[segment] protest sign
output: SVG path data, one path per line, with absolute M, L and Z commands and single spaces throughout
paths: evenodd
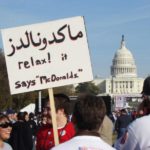
M 124 108 L 126 103 L 126 97 L 124 96 L 120 96 L 122 95 L 118 96 L 120 95 L 114 97 L 115 105 L 116 108 Z
M 65 19 L 43 23 L 23 26 L 19 27 L 11 28 L 2 30 L 2 36 L 7 67 L 10 88 L 11 94 L 15 94 L 44 89 L 48 89 L 50 100 L 51 113 L 54 135 L 55 146 L 59 144 L 57 128 L 55 106 L 53 92 L 53 87 L 56 87 L 71 84 L 89 81 L 93 80 L 92 68 L 91 66 L 90 57 L 87 40 L 85 26 L 83 17 L 75 17 L 73 18 Z
M 85 26 L 83 17 L 80 16 L 71 18 L 54 21 L 44 23 L 29 25 L 18 27 L 6 29 L 2 30 L 2 37 L 5 55 L 6 61 L 9 80 L 10 90 L 12 94 L 22 93 L 31 91 L 45 89 L 77 83 L 89 81 L 93 80 L 92 68 L 91 66 L 90 57 L 87 40 Z

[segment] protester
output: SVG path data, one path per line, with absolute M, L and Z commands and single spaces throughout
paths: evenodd
M 117 115 L 115 111 L 113 111 L 109 116 L 109 117 L 112 121 L 115 126 L 115 124 L 117 119 Z
M 130 115 L 128 115 L 125 109 L 122 109 L 121 112 L 121 114 L 117 119 L 115 126 L 115 128 L 118 133 L 117 139 L 118 138 L 119 139 L 126 131 L 127 126 L 132 122 L 132 119 Z
M 32 136 L 35 137 L 37 128 L 37 125 L 35 121 L 34 120 L 34 113 L 30 113 L 29 116 L 29 118 L 28 123 L 32 131 Z
M 31 112 L 29 115 L 29 118 L 28 123 L 32 133 L 33 149 L 34 147 L 35 149 L 35 141 L 37 129 L 37 125 L 34 119 L 34 115 L 35 117 L 34 113 Z
M 39 126 L 41 127 L 47 125 L 47 124 L 51 124 L 51 120 L 49 123 L 48 118 L 51 118 L 50 115 L 46 114 L 48 115 L 44 115 L 44 113 L 41 117 L 41 122 L 39 122 Z
M 150 76 L 144 80 L 143 91 L 142 90 L 143 97 L 143 101 L 140 106 L 140 109 L 144 111 L 145 116 L 141 117 L 137 119 L 128 127 L 127 131 L 117 142 L 115 146 L 118 150 L 149 150 L 150 148 L 150 126 L 149 128 L 150 122 Z
M 73 120 L 77 127 L 78 131 L 75 137 L 74 137 L 70 140 L 51 149 L 54 150 L 103 150 L 111 150 L 115 149 L 113 148 L 102 140 L 99 135 L 98 130 L 103 121 L 104 117 L 106 113 L 106 108 L 104 103 L 102 99 L 99 97 L 92 95 L 88 95 L 83 95 L 82 96 L 78 98 L 78 100 L 75 105 L 73 115 Z
M 111 115 L 108 117 L 112 120 L 113 124 L 113 134 L 115 134 L 115 130 L 116 122 L 118 117 L 117 116 L 117 112 L 115 111 L 113 111 Z
M 10 139 L 9 140 L 10 145 L 12 146 L 13 150 L 32 150 L 33 146 L 32 136 L 32 132 L 30 128 L 28 123 L 25 120 L 26 113 L 22 112 L 19 112 L 17 116 L 18 120 L 17 122 L 13 124 L 13 127 Z
M 29 120 L 29 116 L 28 112 L 24 111 L 26 112 L 22 112 L 24 113 L 24 121 L 28 122 Z
M 0 114 L 0 150 L 12 150 L 11 146 L 7 143 L 3 141 L 5 141 L 9 139 L 12 128 L 11 125 L 12 127 L 12 125 L 9 119 L 6 115 L 2 114 Z
M 12 123 L 15 123 L 17 120 L 17 113 L 14 113 L 16 112 L 11 109 L 8 109 L 6 112 L 7 115 L 9 119 Z
M 71 122 L 68 121 L 69 117 L 69 113 L 70 101 L 69 97 L 63 94 L 55 94 L 54 97 L 56 112 L 56 118 L 58 131 L 59 143 L 62 143 L 70 139 L 75 135 L 75 131 L 74 126 Z M 53 128 L 52 127 L 51 121 L 48 117 L 48 123 L 39 129 L 38 134 L 37 132 L 37 137 L 36 150 L 48 150 L 54 146 L 55 145 L 54 140 Z M 49 102 L 49 98 L 48 97 L 48 102 L 45 108 L 47 108 L 47 110 L 51 116 L 50 106 L 49 108 L 48 106 Z

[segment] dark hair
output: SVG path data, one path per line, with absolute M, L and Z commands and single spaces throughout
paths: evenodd
M 121 109 L 120 112 L 123 113 L 127 113 L 126 109 Z
M 64 112 L 65 114 L 67 118 L 70 113 L 70 100 L 68 96 L 64 94 L 60 93 L 56 94 L 54 94 L 55 106 L 57 112 L 59 109 L 64 109 Z M 48 103 L 49 100 L 49 96 L 48 95 L 46 99 Z
M 34 113 L 31 112 L 29 115 L 29 119 L 32 120 L 30 119 L 34 119 Z
M 70 113 L 70 100 L 68 96 L 64 94 L 60 93 L 58 94 L 54 94 L 55 103 L 56 111 L 60 109 L 64 109 L 64 112 L 67 117 L 68 117 L 68 116 Z
M 150 96 L 150 76 L 148 76 L 144 81 L 142 94 L 145 95 Z
M 19 112 L 17 115 L 18 120 L 26 121 L 25 120 L 25 113 L 23 112 Z
M 88 94 L 84 95 L 83 95 L 76 100 L 78 100 L 75 105 L 73 113 L 73 117 L 75 118 L 77 127 L 80 130 L 87 130 L 91 131 L 94 130 L 98 130 L 100 126 L 103 121 L 104 117 L 106 113 L 106 107 L 104 102 L 102 98 L 94 95 Z
M 0 121 L 4 119 L 8 119 L 6 120 L 10 121 L 7 115 L 6 115 L 2 113 L 0 113 Z
M 145 78 L 143 85 L 142 95 L 144 96 L 142 96 L 143 100 L 139 106 L 138 111 L 143 110 L 145 115 L 146 115 L 150 114 L 150 76 L 146 77 L 148 78 Z
M 14 114 L 15 114 L 15 111 L 11 109 L 8 109 L 6 112 L 7 115 Z

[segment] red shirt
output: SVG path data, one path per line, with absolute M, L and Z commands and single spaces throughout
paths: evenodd
M 50 150 L 50 148 L 51 148 L 55 145 L 54 142 L 53 128 L 49 128 L 51 127 L 47 125 L 42 127 L 41 127 L 38 132 L 37 135 L 37 137 L 36 150 Z M 68 123 L 62 128 L 58 129 L 59 144 L 60 143 L 62 143 L 69 140 L 70 139 L 75 135 L 75 130 L 74 125 L 70 122 Z

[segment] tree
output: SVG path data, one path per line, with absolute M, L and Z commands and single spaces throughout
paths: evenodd
M 23 107 L 27 105 L 32 102 L 34 102 L 38 94 L 37 93 L 37 92 L 24 93 L 20 94 L 13 95 L 13 96 L 10 94 L 9 85 L 7 72 L 5 59 L 4 54 L 4 53 L 1 48 L 0 51 L 0 111 L 4 111 L 8 109 L 9 108 L 11 108 L 18 111 Z
M 12 108 L 16 110 L 17 111 L 18 111 L 22 108 L 31 103 L 35 103 L 35 101 L 38 96 L 38 92 L 36 90 L 35 92 L 31 92 L 18 94 L 12 96 L 12 102 L 13 100 L 12 107 Z
M 99 92 L 99 88 L 92 82 L 86 82 L 84 83 L 80 83 L 75 89 L 76 93 L 79 93 L 77 94 L 82 93 L 86 93 L 84 92 L 89 93 L 96 94 L 96 96 Z
M 8 80 L 8 78 L 6 66 L 4 54 L 1 48 L 0 50 L 0 110 L 2 110 L 2 111 L 11 106 L 12 104 L 12 99 L 10 95 Z
M 63 86 L 54 88 L 54 93 L 62 93 L 68 95 L 68 96 L 73 95 L 74 95 L 74 86 L 72 85 L 65 85 L 67 86 Z

